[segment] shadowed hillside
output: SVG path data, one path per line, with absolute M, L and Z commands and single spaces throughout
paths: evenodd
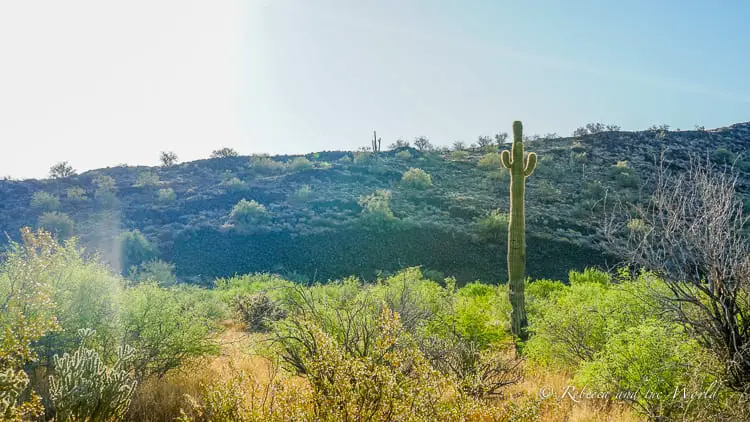
M 508 207 L 508 175 L 501 167 L 496 145 L 440 151 L 421 144 L 422 150 L 406 146 L 375 154 L 368 152 L 321 152 L 304 156 L 252 157 L 243 156 L 207 159 L 161 167 L 114 167 L 57 179 L 0 182 L 0 231 L 17 240 L 20 226 L 43 226 L 64 236 L 75 235 L 123 271 L 144 260 L 157 257 L 174 264 L 179 278 L 197 283 L 237 273 L 274 271 L 295 279 L 323 280 L 355 274 L 367 279 L 408 266 L 422 265 L 426 274 L 454 276 L 462 283 L 473 280 L 500 281 L 506 279 L 505 218 Z M 525 149 L 539 153 L 539 167 L 527 185 L 527 270 L 530 276 L 563 279 L 568 270 L 593 265 L 612 265 L 617 261 L 600 251 L 595 223 L 601 218 L 603 199 L 638 201 L 644 197 L 643 186 L 648 189 L 649 176 L 663 151 L 666 162 L 678 170 L 686 165 L 691 155 L 710 156 L 717 164 L 734 163 L 740 174 L 740 188 L 745 196 L 750 192 L 750 123 L 712 130 L 684 131 L 603 132 L 575 137 L 528 140 Z M 120 233 L 139 230 L 151 244 L 142 255 L 121 244 Z M 427 172 L 408 172 L 411 167 Z

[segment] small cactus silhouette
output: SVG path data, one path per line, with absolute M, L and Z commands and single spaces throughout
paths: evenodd
M 514 138 L 511 151 L 505 150 L 501 152 L 501 160 L 504 167 L 510 171 L 510 217 L 508 227 L 508 268 L 509 298 L 512 306 L 511 319 L 511 332 L 522 340 L 527 340 L 527 321 L 525 309 L 524 285 L 525 273 L 525 213 L 524 209 L 525 179 L 533 173 L 537 164 L 537 156 L 533 151 L 524 158 L 523 139 L 523 130 L 521 121 L 514 121 L 513 126 Z

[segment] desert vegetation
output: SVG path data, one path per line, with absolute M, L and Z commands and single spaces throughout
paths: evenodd
M 668 151 L 649 159 L 620 151 L 614 143 L 606 155 L 591 141 L 597 137 L 622 136 L 619 128 L 593 126 L 575 140 L 525 138 L 518 122 L 510 146 L 505 135 L 479 137 L 481 145 L 438 151 L 424 136 L 382 152 L 376 133 L 369 151 L 289 157 L 239 156 L 232 150 L 217 150 L 203 164 L 168 162 L 163 167 L 59 176 L 18 198 L 29 215 L 3 214 L 26 224 L 2 249 L 0 264 L 0 414 L 2 420 L 112 421 L 401 420 L 554 421 L 583 420 L 745 420 L 750 406 L 750 363 L 747 315 L 750 310 L 750 260 L 745 173 L 729 143 L 706 156 Z M 583 245 L 599 248 L 613 266 L 582 256 L 581 265 L 565 267 L 561 245 L 578 252 Z M 230 271 L 249 246 L 255 248 L 247 259 L 267 260 L 272 271 Z M 200 209 L 183 234 L 154 228 L 161 220 L 176 225 L 182 209 Z M 313 276 L 298 271 L 285 260 L 315 262 Z M 195 249 L 194 272 L 174 251 Z M 562 276 L 539 276 L 542 260 Z M 227 267 L 229 275 L 210 276 L 210 265 Z M 486 273 L 460 270 L 471 265 L 492 267 Z M 211 212 L 199 207 L 206 196 L 215 202 Z M 336 266 L 342 277 L 317 270 Z M 290 236 L 282 249 L 273 245 L 281 236 Z M 466 262 L 473 252 L 488 259 Z M 27 185 L 8 180 L 8 190 Z M 664 130 L 659 142 L 676 135 Z M 330 183 L 351 177 L 356 183 Z M 363 276 L 357 264 L 372 269 Z M 523 152 L 526 144 L 540 155 Z M 147 201 L 148 212 L 135 205 Z

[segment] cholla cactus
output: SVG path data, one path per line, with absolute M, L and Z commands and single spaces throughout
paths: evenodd
M 127 410 L 136 387 L 136 383 L 126 368 L 135 355 L 134 349 L 128 346 L 118 348 L 117 360 L 112 368 L 108 368 L 101 360 L 97 352 L 84 346 L 86 341 L 94 335 L 96 331 L 89 329 L 78 330 L 81 341 L 80 347 L 72 354 L 65 353 L 62 357 L 55 355 L 53 359 L 55 374 L 49 377 L 49 393 L 56 415 L 56 420 L 65 421 L 73 420 L 100 421 L 121 420 Z
M 522 125 L 521 121 L 515 121 L 513 125 L 514 139 L 511 151 L 504 150 L 501 155 L 501 160 L 504 167 L 510 170 L 510 219 L 508 227 L 508 264 L 509 298 L 512 306 L 511 323 L 511 329 L 514 334 L 523 340 L 527 337 L 526 332 L 527 320 L 525 311 L 524 294 L 525 262 L 525 216 L 524 209 L 525 179 L 533 173 L 537 163 L 537 155 L 532 152 L 524 157 Z

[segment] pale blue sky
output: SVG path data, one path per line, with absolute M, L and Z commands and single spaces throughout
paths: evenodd
M 67 160 L 80 170 L 119 164 L 156 164 L 159 150 L 174 150 L 183 161 L 205 157 L 214 149 L 229 145 L 243 153 L 301 153 L 329 149 L 353 149 L 367 144 L 374 128 L 387 144 L 399 137 L 427 136 L 436 144 L 475 140 L 477 136 L 509 130 L 512 120 L 523 119 L 528 133 L 567 133 L 588 122 L 615 123 L 630 131 L 665 122 L 674 128 L 715 127 L 750 120 L 750 28 L 750 3 L 743 1 L 431 1 L 269 0 L 263 1 L 135 0 L 124 5 L 92 0 L 21 2 L 0 0 L 0 175 L 39 177 L 56 161 Z

